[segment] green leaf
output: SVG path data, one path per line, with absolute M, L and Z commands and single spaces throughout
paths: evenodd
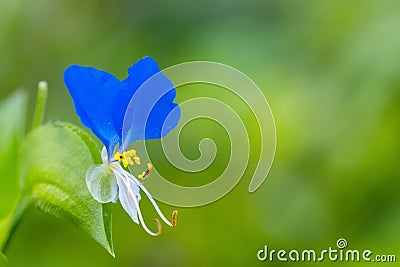
M 8 266 L 8 262 L 6 256 L 2 253 L 0 251 L 0 267 L 6 267 Z
M 18 196 L 17 166 L 18 150 L 24 134 L 25 124 L 26 105 L 27 99 L 25 92 L 21 91 L 16 91 L 4 100 L 0 102 L 0 181 L 0 218 L 4 218 L 8 212 L 12 209 L 14 202 Z
M 101 204 L 94 200 L 87 188 L 85 181 L 85 175 L 88 168 L 94 164 L 101 162 L 100 151 L 88 134 L 79 128 L 70 124 L 57 122 L 52 124 L 44 125 L 36 129 L 28 136 L 21 155 L 21 177 L 23 192 L 30 197 L 34 204 L 45 212 L 64 219 L 73 223 L 85 231 L 110 253 L 114 256 L 111 232 L 111 204 Z

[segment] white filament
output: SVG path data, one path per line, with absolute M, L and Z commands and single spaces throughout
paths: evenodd
M 152 232 L 147 226 L 144 221 L 139 205 L 138 201 L 129 183 L 133 183 L 134 186 L 139 186 L 144 192 L 152 204 L 160 218 L 168 225 L 172 227 L 172 223 L 164 216 L 157 204 L 145 187 L 131 174 L 123 169 L 119 164 L 110 164 L 111 167 L 114 173 L 125 185 L 118 185 L 126 187 L 131 198 L 133 200 L 137 210 L 140 222 L 147 233 L 153 236 L 159 235 L 161 229 L 158 220 L 156 220 L 159 231 L 157 232 Z

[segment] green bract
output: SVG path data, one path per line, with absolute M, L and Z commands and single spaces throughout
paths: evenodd
M 79 128 L 71 124 L 58 122 L 41 126 L 47 94 L 47 85 L 42 82 L 39 90 L 33 125 L 33 129 L 24 141 L 26 105 L 26 94 L 21 91 L 17 91 L 0 103 L 0 177 L 2 186 L 0 190 L 0 250 L 4 251 L 15 228 L 26 210 L 31 206 L 35 206 L 47 213 L 70 221 L 86 232 L 114 256 L 111 229 L 111 204 L 102 204 L 93 199 L 86 186 L 85 175 L 88 168 L 94 164 L 102 162 L 99 149 L 88 134 Z M 7 262 L 4 255 L 0 253 L 0 267 L 6 266 Z M 20 179 L 18 187 L 18 172 Z
M 77 127 L 67 123 L 58 122 L 42 126 L 34 130 L 28 135 L 21 154 L 21 181 L 23 194 L 28 196 L 31 202 L 45 212 L 72 222 L 85 231 L 107 250 L 110 254 L 114 256 L 111 232 L 111 204 L 102 204 L 93 199 L 86 186 L 85 179 L 86 170 L 92 165 L 101 162 L 100 153 L 96 145 L 86 133 Z

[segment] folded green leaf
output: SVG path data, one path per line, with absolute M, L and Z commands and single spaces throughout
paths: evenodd
M 27 98 L 25 93 L 22 91 L 16 91 L 4 100 L 0 102 L 0 181 L 0 218 L 4 218 L 8 212 L 12 209 L 14 202 L 18 196 L 17 164 L 17 157 L 20 144 L 24 134 L 26 107 L 26 102 Z
M 101 162 L 100 151 L 89 135 L 79 128 L 70 124 L 59 122 L 42 126 L 31 132 L 26 141 L 21 156 L 21 180 L 24 193 L 32 199 L 34 204 L 42 210 L 53 215 L 70 221 L 85 231 L 107 250 L 110 254 L 114 256 L 111 232 L 111 204 L 101 204 L 94 200 L 87 188 L 85 181 L 86 170 L 92 165 Z

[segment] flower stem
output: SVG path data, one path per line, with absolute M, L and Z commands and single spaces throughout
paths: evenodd
M 22 196 L 22 195 L 18 197 L 18 198 L 15 205 L 14 206 L 7 216 L 3 218 L 0 222 L 0 251 L 5 252 L 9 243 L 10 239 L 22 217 L 29 206 L 29 198 L 26 196 Z
M 36 103 L 33 120 L 32 129 L 34 129 L 40 126 L 43 122 L 44 115 L 45 111 L 46 101 L 47 103 L 48 86 L 47 82 L 43 81 L 40 81 L 38 85 L 38 91 Z

